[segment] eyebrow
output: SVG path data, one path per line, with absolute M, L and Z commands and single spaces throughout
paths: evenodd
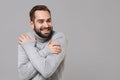
M 46 19 L 39 19 L 36 21 L 44 21 Z M 51 19 L 52 18 L 48 18 L 47 20 Z
M 36 21 L 44 21 L 44 19 L 39 19 Z
M 52 18 L 48 18 L 47 20 L 51 19 Z

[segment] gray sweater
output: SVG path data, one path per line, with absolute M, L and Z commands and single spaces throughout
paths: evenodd
M 42 38 L 38 36 L 38 35 L 33 32 L 34 33 L 27 33 L 31 38 L 35 36 L 37 37 L 37 38 L 36 42 L 35 40 L 29 40 L 29 41 L 22 44 L 23 45 L 18 45 L 18 69 L 19 75 L 22 80 L 59 80 L 63 79 L 61 77 L 62 70 L 63 72 L 64 65 L 66 46 L 66 39 L 63 33 L 58 32 L 54 32 L 54 33 L 51 38 L 52 41 L 55 42 L 59 43 L 61 45 L 62 51 L 61 53 L 57 54 L 55 54 L 51 53 L 51 52 L 48 46 L 48 42 L 47 38 Z

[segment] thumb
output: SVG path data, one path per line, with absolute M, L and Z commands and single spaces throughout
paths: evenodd
M 36 37 L 33 37 L 30 39 L 35 40 L 36 40 Z
M 48 45 L 51 44 L 52 41 L 50 39 L 48 42 Z

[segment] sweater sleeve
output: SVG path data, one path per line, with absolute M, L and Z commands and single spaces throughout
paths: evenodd
M 51 76 L 56 70 L 60 64 L 63 60 L 65 56 L 66 41 L 65 36 L 62 34 L 57 34 L 56 37 L 55 36 L 52 40 L 53 42 L 57 42 L 61 45 L 62 51 L 62 52 L 58 54 L 54 54 L 52 53 L 50 54 L 46 57 L 40 56 L 39 53 L 41 52 L 42 53 L 46 51 L 46 48 L 44 51 L 44 49 L 38 52 L 36 48 L 34 47 L 35 41 L 32 40 L 23 44 L 22 45 L 22 46 L 25 50 L 32 64 L 41 75 L 45 78 L 47 78 Z
M 18 45 L 18 70 L 20 78 L 24 80 L 28 80 L 35 76 L 37 73 L 37 71 L 33 66 L 25 53 L 24 49 L 20 46 L 22 45 Z

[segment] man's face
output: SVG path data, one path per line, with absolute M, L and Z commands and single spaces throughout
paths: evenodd
M 31 24 L 33 27 L 36 33 L 41 36 L 46 38 L 49 37 L 52 31 L 53 27 L 52 26 L 51 17 L 48 11 L 42 11 L 39 10 L 35 11 L 35 15 L 34 13 L 35 18 L 34 21 L 30 22 L 33 24 Z

